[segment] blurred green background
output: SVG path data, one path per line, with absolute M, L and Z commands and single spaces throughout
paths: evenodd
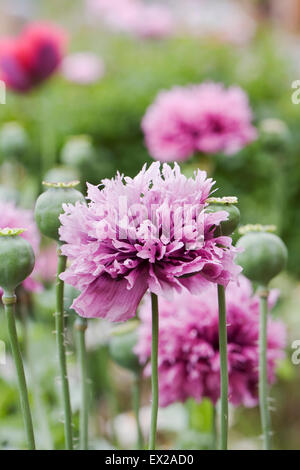
M 98 184 L 102 178 L 112 177 L 117 170 L 131 176 L 135 175 L 145 162 L 152 162 L 145 146 L 140 124 L 146 109 L 161 89 L 211 80 L 241 87 L 248 93 L 259 134 L 258 140 L 234 156 L 196 157 L 182 167 L 188 173 L 197 165 L 208 170 L 217 182 L 218 196 L 237 195 L 243 223 L 276 224 L 289 250 L 288 271 L 273 283 L 281 289 L 282 295 L 275 314 L 285 319 L 289 333 L 288 346 L 300 336 L 299 316 L 300 294 L 300 210 L 300 106 L 292 104 L 292 82 L 300 77 L 294 52 L 299 42 L 297 30 L 291 34 L 289 22 L 278 29 L 266 2 L 242 2 L 256 25 L 256 31 L 249 40 L 241 44 L 224 40 L 215 34 L 202 35 L 190 34 L 188 28 L 180 28 L 176 34 L 164 39 L 148 40 L 110 31 L 99 22 L 91 22 L 86 14 L 84 2 L 79 0 L 28 1 L 10 2 L 10 8 L 1 7 L 6 21 L 3 33 L 17 34 L 23 24 L 31 20 L 46 19 L 62 26 L 69 33 L 69 52 L 91 51 L 103 59 L 106 71 L 102 79 L 88 86 L 71 83 L 58 73 L 40 88 L 24 96 L 7 92 L 6 105 L 0 105 L 0 136 L 6 122 L 16 121 L 25 128 L 28 138 L 27 148 L 18 159 L 14 170 L 19 172 L 17 188 L 22 207 L 32 208 L 41 188 L 41 179 L 58 175 L 79 176 L 80 180 Z M 49 334 L 53 326 L 54 294 L 51 284 L 43 293 L 34 295 L 30 301 L 27 326 L 19 324 L 30 381 L 35 420 L 39 429 L 37 444 L 45 448 L 62 447 L 63 433 L 57 387 L 54 336 Z M 107 350 L 107 324 L 94 322 L 100 333 L 91 339 L 89 374 L 92 380 L 92 397 L 91 430 L 94 448 L 106 448 L 117 444 L 126 447 L 123 434 L 130 403 L 129 391 L 132 377 L 110 362 Z M 280 365 L 278 382 L 272 392 L 275 410 L 272 414 L 275 446 L 282 449 L 300 448 L 300 408 L 299 404 L 300 368 L 290 362 L 291 351 L 289 346 L 286 361 Z M 161 445 L 191 448 L 200 444 L 206 448 L 210 418 L 204 405 L 190 404 L 186 406 L 178 405 L 178 421 L 174 429 L 161 428 Z M 2 447 L 24 446 L 14 373 L 6 366 L 0 365 L 0 443 Z M 231 446 L 235 448 L 253 448 L 260 446 L 258 410 L 238 409 L 232 413 Z M 65 145 L 69 137 L 86 135 L 91 156 L 82 162 L 66 156 Z M 69 320 L 70 348 L 70 375 L 77 381 L 71 316 Z M 199 413 L 200 418 L 183 442 L 179 441 L 180 431 L 187 426 L 186 419 Z M 7 185 L 9 178 L 6 157 L 2 151 L 0 177 L 2 185 Z M 6 342 L 6 331 L 2 311 L 0 317 L 0 339 Z M 146 384 L 143 398 L 145 406 L 149 404 L 149 391 Z M 74 385 L 74 411 L 78 412 L 78 399 Z

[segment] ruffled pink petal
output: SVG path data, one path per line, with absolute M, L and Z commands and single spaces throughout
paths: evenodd
M 128 281 L 124 279 L 117 281 L 110 278 L 105 274 L 97 279 L 86 288 L 72 304 L 72 308 L 81 316 L 89 318 L 102 318 L 114 322 L 118 322 L 125 321 L 135 316 L 139 304 L 147 289 L 147 285 L 143 275 L 137 276 L 134 286 L 129 286 Z

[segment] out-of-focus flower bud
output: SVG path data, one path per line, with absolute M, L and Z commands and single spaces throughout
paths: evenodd
M 135 373 L 139 372 L 141 368 L 138 357 L 134 352 L 133 349 L 137 342 L 138 338 L 137 333 L 137 328 L 138 324 L 136 321 L 132 321 L 114 329 L 111 339 L 109 343 L 109 350 L 111 358 L 120 366 L 129 370 Z
M 29 139 L 27 134 L 24 128 L 17 122 L 8 122 L 3 125 L 0 130 L 0 150 L 4 157 L 19 157 L 23 155 L 27 150 L 29 146 Z
M 86 164 L 95 159 L 95 150 L 93 146 L 92 141 L 90 137 L 86 135 L 81 135 L 75 136 L 69 138 L 65 144 L 62 150 L 61 155 L 61 159 L 64 164 L 74 166 L 79 168 L 83 168 Z
M 277 148 L 287 144 L 289 140 L 290 136 L 290 132 L 285 122 L 279 119 L 273 118 L 267 118 L 260 121 L 259 127 L 261 138 L 264 144 L 271 148 Z

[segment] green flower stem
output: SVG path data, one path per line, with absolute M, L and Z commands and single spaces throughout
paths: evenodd
M 59 247 L 58 250 L 58 263 L 56 285 L 56 312 L 55 316 L 56 320 L 56 335 L 58 355 L 63 398 L 64 414 L 65 441 L 66 449 L 73 450 L 72 429 L 72 415 L 70 398 L 69 385 L 67 373 L 67 369 L 65 345 L 64 304 L 64 282 L 59 277 L 60 274 L 65 271 L 67 258 L 61 254 Z
M 141 372 L 136 372 L 135 374 L 134 372 L 133 393 L 133 407 L 136 419 L 137 433 L 137 450 L 142 450 L 143 448 L 143 437 L 139 416 L 140 401 L 141 379 Z
M 41 112 L 40 129 L 40 144 L 41 163 L 40 165 L 42 178 L 39 180 L 42 181 L 46 173 L 49 169 L 55 165 L 55 134 L 53 126 L 51 123 L 51 118 L 49 118 L 49 96 L 42 94 L 41 97 L 41 104 L 40 108 Z
M 89 413 L 88 398 L 88 388 L 87 365 L 87 355 L 85 339 L 85 332 L 87 328 L 87 318 L 77 317 L 75 324 L 76 333 L 77 339 L 77 350 L 80 367 L 81 385 L 81 396 L 80 419 L 80 450 L 88 450 L 88 417 Z
M 33 411 L 33 415 L 36 426 L 37 445 L 40 450 L 53 450 L 53 441 L 49 423 L 49 418 L 47 415 L 47 409 L 44 395 L 41 389 L 41 385 L 38 374 L 38 366 L 35 355 L 36 349 L 33 341 L 28 341 L 27 357 L 26 356 L 31 386 L 33 402 L 34 406 Z M 32 339 L 32 325 L 28 325 L 28 340 Z
M 260 321 L 259 344 L 259 399 L 261 420 L 263 435 L 263 446 L 264 450 L 271 450 L 271 423 L 268 405 L 268 390 L 267 367 L 267 327 L 268 305 L 268 290 L 265 289 L 260 292 Z
M 114 381 L 113 381 L 110 373 L 106 376 L 107 382 L 107 386 L 106 397 L 107 401 L 110 420 L 110 425 L 111 439 L 112 443 L 115 448 L 120 448 L 120 445 L 116 427 L 116 421 L 115 417 L 119 414 L 119 407 L 118 400 L 116 394 L 116 387 Z
M 16 301 L 16 298 L 13 292 L 4 292 L 3 299 L 4 306 L 7 320 L 9 336 L 11 345 L 12 352 L 16 368 L 18 380 L 18 384 L 21 406 L 24 422 L 28 448 L 31 450 L 35 450 L 35 443 L 32 420 L 29 402 L 23 363 L 18 340 L 14 312 L 14 305 Z
M 217 412 L 216 407 L 215 405 L 211 405 L 213 406 L 212 417 L 212 444 L 213 450 L 216 450 L 218 448 L 218 444 L 217 427 Z
M 220 439 L 220 450 L 227 450 L 228 430 L 228 374 L 227 351 L 227 334 L 226 313 L 225 290 L 224 286 L 218 284 L 218 295 L 219 317 L 219 341 L 220 363 L 221 385 L 221 416 Z
M 152 293 L 151 292 L 152 311 L 152 338 L 151 357 L 152 379 L 152 403 L 151 422 L 149 444 L 149 450 L 155 450 L 156 438 L 157 421 L 158 409 L 158 394 L 159 396 L 158 387 L 158 347 L 159 327 L 158 304 L 158 299 L 156 294 Z

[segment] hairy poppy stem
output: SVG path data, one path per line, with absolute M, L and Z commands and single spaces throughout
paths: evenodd
M 73 450 L 72 429 L 72 415 L 70 398 L 69 385 L 67 373 L 67 369 L 65 345 L 65 333 L 64 310 L 64 283 L 59 277 L 61 273 L 65 271 L 67 258 L 61 254 L 59 247 L 58 250 L 58 263 L 56 285 L 56 313 L 55 317 L 56 321 L 56 335 L 57 347 L 60 371 L 64 412 L 65 445 L 67 450 Z
M 228 375 L 227 342 L 227 335 L 226 312 L 225 289 L 223 285 L 218 285 L 218 297 L 219 319 L 219 343 L 220 363 L 221 385 L 221 416 L 220 439 L 220 450 L 227 450 L 228 432 Z
M 151 292 L 152 313 L 152 338 L 151 357 L 152 379 L 152 404 L 151 423 L 149 445 L 149 450 L 155 450 L 156 440 L 157 421 L 159 392 L 158 389 L 158 348 L 159 326 L 158 303 L 158 299 L 156 294 L 152 293 Z
M 75 326 L 77 339 L 77 350 L 79 361 L 80 366 L 81 386 L 81 396 L 80 419 L 80 450 L 88 450 L 88 417 L 89 413 L 88 398 L 88 388 L 87 365 L 87 356 L 85 338 L 85 334 L 87 327 L 87 322 L 86 318 L 78 317 L 75 322 Z
M 16 368 L 18 380 L 18 384 L 21 406 L 25 428 L 27 442 L 29 450 L 35 450 L 35 443 L 32 420 L 29 402 L 24 368 L 17 335 L 14 311 L 14 306 L 16 299 L 14 293 L 7 293 L 5 291 L 2 299 L 4 304 L 7 321 L 8 329 L 12 352 Z
M 141 372 L 135 372 L 134 374 L 133 391 L 133 407 L 136 419 L 137 435 L 137 448 L 138 450 L 142 450 L 144 445 L 143 440 L 143 436 L 141 427 L 139 414 L 140 402 L 141 377 Z
M 263 436 L 263 446 L 264 450 L 271 450 L 271 423 L 268 405 L 268 390 L 267 367 L 267 326 L 268 304 L 268 290 L 266 289 L 260 292 L 260 319 L 259 342 L 259 398 L 261 421 Z

